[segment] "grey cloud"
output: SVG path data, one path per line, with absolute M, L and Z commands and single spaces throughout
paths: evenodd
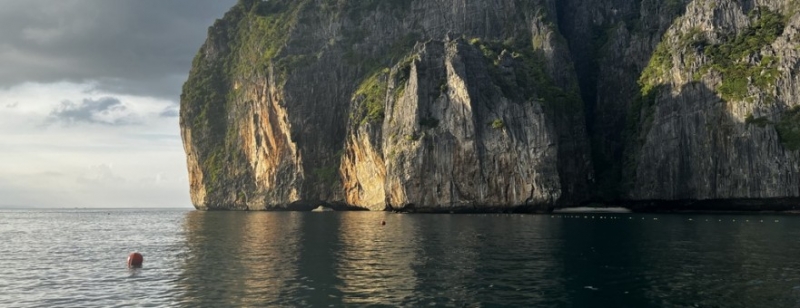
M 7 108 L 12 108 L 12 109 L 17 107 L 19 106 L 19 102 L 13 102 L 15 103 L 10 103 L 5 106 Z
M 0 87 L 8 87 L 26 82 L 36 82 L 45 83 L 63 81 L 81 82 L 96 81 L 99 89 L 117 93 L 150 96 L 177 100 L 181 85 L 188 73 L 193 57 L 206 37 L 207 28 L 236 2 L 235 0 L 175 0 L 171 1 L 155 0 L 27 0 L 23 1 L 3 1 L 0 5 L 0 65 Z
M 46 123 L 60 123 L 69 125 L 81 123 L 94 124 L 117 125 L 123 125 L 138 124 L 138 120 L 135 120 L 135 116 L 127 112 L 127 108 L 123 105 L 121 101 L 112 97 L 107 97 L 96 100 L 88 99 L 84 99 L 80 104 L 76 104 L 70 101 L 64 101 L 52 111 L 46 120 Z
M 178 117 L 179 113 L 179 111 L 176 107 L 171 106 L 166 108 L 159 114 L 160 117 L 165 118 Z

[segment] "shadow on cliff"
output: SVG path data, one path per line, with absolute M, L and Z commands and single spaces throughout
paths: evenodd
M 622 187 L 625 194 L 621 204 L 635 211 L 702 211 L 706 210 L 755 211 L 788 211 L 800 209 L 800 200 L 797 196 L 798 179 L 797 170 L 789 170 L 798 163 L 797 154 L 792 155 L 781 140 L 774 122 L 765 118 L 743 117 L 734 113 L 737 102 L 726 102 L 715 90 L 700 82 L 691 82 L 678 88 L 667 85 L 658 86 L 650 97 L 641 97 L 632 105 L 625 133 L 625 148 L 622 173 Z M 787 106 L 785 102 L 774 102 L 782 106 Z
M 640 90 L 637 82 L 656 49 L 656 45 L 676 19 L 684 14 L 690 1 L 596 1 L 566 0 L 556 2 L 559 30 L 569 43 L 570 53 L 574 62 L 586 115 L 585 123 L 591 146 L 591 158 L 594 171 L 595 184 L 593 188 L 591 201 L 603 203 L 621 199 L 626 194 L 622 186 L 622 164 L 625 147 L 625 138 L 628 113 Z

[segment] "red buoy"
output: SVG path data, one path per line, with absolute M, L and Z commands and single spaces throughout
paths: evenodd
M 143 263 L 143 255 L 137 252 L 135 252 L 130 254 L 129 255 L 127 259 L 127 266 L 130 268 L 141 268 Z
M 383 221 L 382 220 L 381 225 L 386 225 L 386 223 L 387 222 Z

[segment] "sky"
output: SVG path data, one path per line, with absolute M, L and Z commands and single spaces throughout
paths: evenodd
M 177 117 L 181 88 L 188 75 L 193 58 L 206 38 L 208 27 L 234 4 L 233 0 L 0 0 L 0 137 L 0 207 L 60 208 L 65 207 L 112 208 L 191 207 L 185 157 Z

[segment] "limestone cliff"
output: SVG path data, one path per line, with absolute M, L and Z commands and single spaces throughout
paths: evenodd
M 198 54 L 181 98 L 181 125 L 190 177 L 192 202 L 200 209 L 310 209 L 320 204 L 373 210 L 396 209 L 416 211 L 540 211 L 587 201 L 796 200 L 800 195 L 798 151 L 800 144 L 800 97 L 798 91 L 800 10 L 797 0 L 723 1 L 642 0 L 391 0 L 242 0 L 209 29 L 209 37 Z
M 764 1 L 746 2 L 724 1 L 695 1 L 686 6 L 686 13 L 675 21 L 659 44 L 639 80 L 641 97 L 634 103 L 629 125 L 634 127 L 628 149 L 626 177 L 632 180 L 626 195 L 631 199 L 667 200 L 768 199 L 794 198 L 800 196 L 800 159 L 797 141 L 800 125 L 796 117 L 800 103 L 800 48 L 800 18 L 797 1 Z
M 322 203 L 378 210 L 389 208 L 423 211 L 542 209 L 579 202 L 588 197 L 591 174 L 582 103 L 567 46 L 550 18 L 556 15 L 555 3 L 547 1 L 241 1 L 211 28 L 183 91 L 181 123 L 189 165 L 193 202 L 200 209 L 303 209 Z
M 357 117 L 351 118 L 342 169 L 347 203 L 375 209 L 411 207 L 416 210 L 426 210 L 433 205 L 438 209 L 481 210 L 520 207 L 544 209 L 568 200 L 574 202 L 585 196 L 587 186 L 586 175 L 589 170 L 587 148 L 582 129 L 582 107 L 576 92 L 565 92 L 553 83 L 542 66 L 544 58 L 529 50 L 516 51 L 513 47 L 499 45 L 493 46 L 477 41 L 454 40 L 450 41 L 434 41 L 418 44 L 407 60 L 385 73 L 380 73 L 364 86 L 379 84 L 378 99 L 385 107 L 383 120 Z M 369 103 L 370 97 L 362 97 L 357 91 L 355 108 Z

